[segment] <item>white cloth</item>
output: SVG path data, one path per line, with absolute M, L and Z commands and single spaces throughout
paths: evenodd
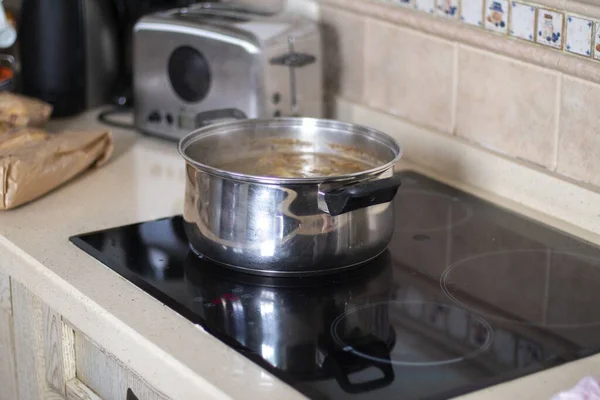
M 600 400 L 600 386 L 599 382 L 595 379 L 589 376 L 582 379 L 572 388 L 566 391 L 560 393 L 552 397 L 552 400 Z

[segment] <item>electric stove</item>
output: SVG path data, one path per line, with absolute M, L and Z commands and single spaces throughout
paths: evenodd
M 395 234 L 386 252 L 371 262 L 346 273 L 310 278 L 268 278 L 233 272 L 190 253 L 180 216 L 74 236 L 73 243 L 160 301 L 312 399 L 444 399 L 506 381 L 600 352 L 600 248 L 413 172 L 403 172 L 403 183 L 396 198 Z

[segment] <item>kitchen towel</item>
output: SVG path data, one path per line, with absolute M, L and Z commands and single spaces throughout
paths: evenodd
M 600 400 L 600 386 L 597 380 L 589 376 L 582 379 L 572 388 L 568 390 L 553 396 L 551 400 Z

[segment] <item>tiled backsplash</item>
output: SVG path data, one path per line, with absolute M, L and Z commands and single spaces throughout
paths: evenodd
M 600 32 L 600 6 L 575 3 L 571 0 L 538 0 L 537 4 L 501 0 L 320 0 L 324 29 L 328 92 L 332 95 L 388 114 L 430 131 L 432 135 L 444 134 L 469 145 L 481 147 L 545 170 L 549 173 L 600 191 L 600 55 L 592 38 Z M 407 149 L 406 158 L 419 163 L 419 155 Z
M 395 6 L 411 8 L 443 18 L 460 21 L 466 24 L 479 27 L 486 30 L 539 44 L 581 56 L 600 60 L 600 23 L 590 18 L 528 2 L 503 0 L 378 0 Z

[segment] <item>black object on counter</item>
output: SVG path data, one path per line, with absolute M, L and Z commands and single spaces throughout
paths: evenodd
M 113 102 L 120 107 L 132 105 L 131 30 L 136 20 L 146 13 L 191 4 L 194 0 L 75 0 L 67 1 L 45 0 L 23 0 L 20 13 L 19 34 L 20 55 L 22 68 L 22 90 L 24 94 L 41 99 L 53 105 L 53 116 L 67 116 L 76 114 L 84 110 Z
M 446 399 L 600 352 L 600 248 L 412 172 L 405 172 L 396 199 L 395 233 L 386 253 L 371 262 L 345 273 L 309 278 L 269 278 L 234 272 L 210 263 L 190 252 L 180 216 L 71 237 L 72 242 L 151 295 L 312 399 Z
M 41 99 L 53 105 L 53 116 L 73 115 L 87 108 L 100 105 L 110 98 L 110 87 L 117 78 L 119 67 L 117 15 L 113 4 L 105 0 L 78 0 L 74 1 L 34 0 L 23 0 L 19 28 L 19 39 L 22 70 L 22 90 L 24 94 Z

